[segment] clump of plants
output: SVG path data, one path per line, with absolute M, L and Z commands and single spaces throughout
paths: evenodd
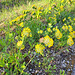
M 74 29 L 75 25 L 75 18 L 70 16 L 72 15 L 69 12 L 68 14 L 65 7 L 69 4 L 69 1 L 67 0 L 68 1 L 64 0 L 61 1 L 57 4 L 55 3 L 50 0 L 49 4 L 50 3 L 53 3 L 47 7 L 46 8 L 42 6 L 43 7 L 36 8 L 38 7 L 34 5 L 32 6 L 33 10 L 32 11 L 28 10 L 24 10 L 23 13 L 23 15 L 21 15 L 14 19 L 9 22 L 9 25 L 14 26 L 16 26 L 15 30 L 11 32 L 6 32 L 5 38 L 0 39 L 0 43 L 2 52 L 0 56 L 0 67 L 2 67 L 4 68 L 4 72 L 1 74 L 11 75 L 9 74 L 17 75 L 21 74 L 26 75 L 30 75 L 26 72 L 24 72 L 25 70 L 32 61 L 36 62 L 35 63 L 41 67 L 44 68 L 44 71 L 49 73 L 50 75 L 52 71 L 52 69 L 55 73 L 56 65 L 51 66 L 50 63 L 53 59 L 54 61 L 54 57 L 49 56 L 50 54 L 51 53 L 47 50 L 46 56 L 44 55 L 44 51 L 46 48 L 51 49 L 53 46 L 54 50 L 58 50 L 59 48 L 63 47 L 63 49 L 65 49 L 69 46 L 70 46 L 74 45 L 75 37 L 75 33 Z M 34 59 L 36 55 L 39 56 L 43 57 L 43 63 L 41 64 L 40 62 L 38 63 L 36 59 L 34 61 Z M 27 59 L 28 56 L 29 60 L 28 61 L 24 59 Z M 62 75 L 65 73 L 63 72 L 64 73 L 60 75 Z M 60 72 L 62 72 L 61 69 Z M 35 54 L 33 53 L 36 52 Z M 27 47 L 28 45 L 28 49 Z

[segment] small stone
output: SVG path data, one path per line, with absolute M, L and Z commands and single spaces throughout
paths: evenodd
M 70 69 L 66 70 L 69 71 L 70 71 Z
M 63 66 L 62 67 L 66 68 L 64 67 L 66 67 L 66 63 L 65 63 L 61 65 Z
M 40 70 L 36 70 L 35 73 L 38 73 L 39 71 Z
M 32 69 L 29 70 L 32 71 Z
M 68 64 L 71 62 L 67 61 Z

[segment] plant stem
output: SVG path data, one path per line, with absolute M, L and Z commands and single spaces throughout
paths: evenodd
M 28 62 L 23 70 L 24 71 L 29 64 L 35 56 L 36 55 L 34 55 L 29 62 Z M 23 73 L 22 71 L 21 74 Z

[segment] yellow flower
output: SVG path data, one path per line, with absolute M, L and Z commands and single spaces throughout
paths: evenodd
M 22 30 L 21 35 L 23 37 L 27 36 L 28 37 L 29 36 L 31 31 L 29 27 L 25 28 L 23 28 L 23 32 Z
M 60 15 L 60 12 L 57 13 Z
M 52 24 L 50 23 L 48 23 L 48 25 L 51 29 L 52 28 Z
M 65 0 L 61 0 L 61 3 L 65 2 L 63 1 Z
M 23 18 L 23 15 L 20 15 L 19 18 Z
M 10 24 L 11 26 L 14 21 L 15 23 L 15 20 L 13 20 L 9 22 Z
M 32 11 L 31 15 L 32 15 L 36 12 Z
M 32 4 L 32 8 L 35 9 L 38 7 L 34 5 L 33 6 Z
M 72 38 L 75 38 L 75 31 L 73 31 L 69 33 Z
M 66 24 L 62 26 L 62 29 L 66 31 L 68 30 L 68 26 Z
M 55 33 L 56 38 L 59 39 L 62 37 L 62 34 L 59 30 L 58 28 Z
M 48 33 L 49 32 L 51 32 L 53 31 L 49 28 L 47 28 Z
M 32 37 L 32 34 L 30 32 L 30 37 Z
M 18 17 L 14 20 L 17 21 L 21 20 L 20 19 L 20 17 Z
M 42 55 L 43 55 L 43 51 L 45 48 L 42 44 L 39 44 L 35 45 L 35 50 L 36 52 L 41 54 Z
M 53 31 L 57 30 L 55 29 L 57 28 L 53 28 Z
M 75 21 L 75 18 L 72 19 Z
M 65 17 L 63 20 L 63 23 L 66 19 Z
M 22 16 L 25 17 L 27 15 L 25 14 Z
M 22 45 L 23 41 L 18 41 L 17 44 L 17 46 L 21 47 L 20 46 Z
M 19 25 L 22 27 L 24 27 L 23 23 L 22 21 Z
M 60 7 L 61 12 L 62 11 L 64 10 L 64 9 L 62 5 Z
M 72 32 L 73 30 L 72 26 L 71 25 L 67 26 L 69 27 L 69 32 Z
M 68 17 L 68 19 L 71 19 L 71 17 Z
M 51 10 L 51 7 L 49 7 L 49 10 Z
M 25 14 L 30 11 L 28 10 L 23 10 L 23 14 Z
M 38 10 L 41 11 L 43 10 L 43 7 L 39 7 Z
M 71 36 L 70 35 L 67 41 L 67 43 L 70 47 L 71 46 L 75 43 L 74 42 Z
M 22 50 L 26 47 L 24 45 L 21 45 L 20 50 Z
M 9 25 L 12 25 L 12 21 L 8 22 L 11 24 Z
M 47 35 L 44 37 L 43 43 L 50 48 L 52 45 L 53 47 L 53 39 L 51 38 Z
M 42 34 L 43 32 L 43 30 L 39 30 L 38 33 L 39 35 L 39 33 Z

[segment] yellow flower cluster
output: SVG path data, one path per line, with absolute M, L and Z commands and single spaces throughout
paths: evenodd
M 67 41 L 67 43 L 70 47 L 71 46 L 75 43 L 74 42 L 71 36 L 70 35 Z
M 71 19 L 71 17 L 68 17 L 68 19 Z
M 25 46 L 21 44 L 23 44 L 23 41 L 19 41 L 18 40 L 17 45 L 20 49 L 21 50 L 25 48 Z
M 65 17 L 63 20 L 63 23 L 66 19 Z
M 28 37 L 29 36 L 31 31 L 29 27 L 25 28 L 23 28 L 23 32 L 22 30 L 21 35 L 23 37 L 27 36 Z
M 23 23 L 22 21 L 19 25 L 19 26 L 24 27 Z
M 48 25 L 51 29 L 53 27 L 51 23 L 48 23 Z
M 19 18 L 23 18 L 23 15 L 20 15 Z
M 32 5 L 32 8 L 36 9 L 37 7 L 38 6 Z
M 43 51 L 45 48 L 42 44 L 39 44 L 35 45 L 35 50 L 36 52 L 41 54 L 42 55 L 43 55 Z
M 62 11 L 64 10 L 64 9 L 62 5 L 60 7 L 61 12 Z
M 75 31 L 73 31 L 69 33 L 72 38 L 75 38 Z
M 63 1 L 65 0 L 61 0 L 61 3 L 65 2 Z
M 49 32 L 52 32 L 51 28 L 47 28 L 48 33 Z
M 25 14 L 31 10 L 23 10 L 23 14 Z
M 17 44 L 17 46 L 21 46 L 23 42 L 24 41 L 18 41 Z
M 20 19 L 20 17 L 18 17 L 14 20 L 17 21 L 21 20 Z
M 62 27 L 63 30 L 67 31 L 68 29 L 68 27 L 65 23 Z
M 24 15 L 21 15 L 8 23 L 10 23 L 11 26 L 13 22 L 21 20 L 19 19 L 24 17 L 22 16 Z
M 11 26 L 14 21 L 15 23 L 15 20 L 13 20 L 9 22 L 10 24 Z
M 39 35 L 39 33 L 42 34 L 43 32 L 43 30 L 39 30 L 38 33 Z
M 57 39 L 60 39 L 62 37 L 62 33 L 58 30 L 60 29 L 56 29 L 55 35 Z
M 44 9 L 43 7 L 39 7 L 38 10 L 40 11 Z
M 47 35 L 44 37 L 43 43 L 50 48 L 52 45 L 53 47 L 53 39 L 51 38 Z
M 73 30 L 72 26 L 71 25 L 67 26 L 69 27 L 69 32 L 72 32 Z

